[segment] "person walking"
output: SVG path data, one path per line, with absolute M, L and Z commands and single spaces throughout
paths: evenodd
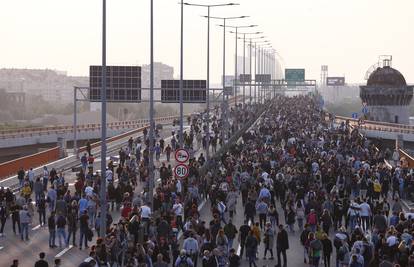
M 59 214 L 58 219 L 57 217 L 56 223 L 57 233 L 59 241 L 59 247 L 62 248 L 62 238 L 63 240 L 64 246 L 66 247 L 68 246 L 66 236 L 66 220 L 65 216 L 62 215 L 64 214 Z
M 270 205 L 269 208 L 268 215 L 267 215 L 271 223 L 272 228 L 275 229 L 279 224 L 279 215 L 274 205 Z
M 84 210 L 82 215 L 80 216 L 79 221 L 80 236 L 79 247 L 80 251 L 82 248 L 82 242 L 84 238 L 84 242 L 85 248 L 89 248 L 87 241 L 88 243 L 87 237 L 89 229 L 89 221 L 88 211 L 86 210 Z
M 234 238 L 235 238 L 237 233 L 238 233 L 237 229 L 233 223 L 232 224 L 232 219 L 229 219 L 229 221 L 224 227 L 224 232 L 227 238 L 228 242 L 228 248 L 229 250 L 232 249 L 233 245 Z
M 317 238 L 316 238 L 314 233 L 312 232 L 310 233 L 309 234 L 309 241 L 310 239 L 309 247 L 309 251 L 310 265 L 314 267 L 319 267 L 319 263 L 323 246 L 322 242 Z
M 250 231 L 246 239 L 245 245 L 246 249 L 246 255 L 248 258 L 249 263 L 249 267 L 253 267 L 251 266 L 257 267 L 255 260 L 256 260 L 256 256 L 258 244 L 259 244 L 257 239 L 256 238 L 253 233 L 253 231 Z
M 68 213 L 67 219 L 68 229 L 68 234 L 66 243 L 69 244 L 70 242 L 70 238 L 72 235 L 73 246 L 76 246 L 76 235 L 78 224 L 78 219 L 77 202 L 74 200 L 72 204 Z
M 11 207 L 10 209 L 12 216 L 12 226 L 14 234 L 16 234 L 16 224 L 18 228 L 18 232 L 19 234 L 21 233 L 20 216 L 19 217 L 20 212 L 21 206 L 20 206 L 15 202 L 14 202 Z
M 52 211 L 48 219 L 49 238 L 49 246 L 50 248 L 54 248 L 56 247 L 55 243 L 56 231 L 56 220 L 55 213 L 56 212 Z
M 244 251 L 245 247 L 245 243 L 248 235 L 250 231 L 250 227 L 247 220 L 245 220 L 243 225 L 240 226 L 239 231 L 238 239 L 240 246 L 240 253 L 239 255 L 241 259 L 243 256 Z M 247 254 L 246 257 L 247 259 Z
M 38 213 L 39 217 L 39 223 L 41 226 L 45 226 L 47 222 L 46 221 L 46 202 L 45 197 L 43 193 L 43 191 L 40 197 L 37 208 Z
M 329 238 L 329 237 L 325 232 L 321 241 L 323 246 L 323 252 L 324 266 L 326 267 L 330 267 L 331 256 L 333 249 L 332 242 Z
M 31 217 L 28 211 L 28 208 L 26 204 L 21 211 L 20 209 L 19 216 L 21 228 L 21 240 L 24 241 L 24 240 L 29 241 L 29 233 L 28 235 L 29 229 L 29 224 L 31 221 Z
M 4 205 L 3 201 L 0 201 L 0 220 L 1 224 L 0 235 L 2 238 L 4 235 L 4 230 L 5 224 L 7 220 L 8 216 L 8 212 L 6 206 L 7 205 Z
M 191 260 L 193 263 L 194 267 L 198 266 L 197 265 L 199 249 L 199 246 L 197 241 L 194 237 L 194 233 L 192 232 L 190 232 L 189 237 L 185 239 L 183 245 L 183 249 L 188 253 L 186 253 L 190 258 L 191 256 Z
M 266 260 L 266 257 L 267 251 L 270 251 L 271 257 L 268 259 L 273 260 L 274 258 L 273 252 L 274 240 L 274 235 L 275 233 L 270 222 L 267 222 L 266 224 L 266 228 L 264 232 L 264 244 L 265 248 L 264 255 L 264 260 Z
M 287 267 L 287 261 L 286 250 L 289 249 L 289 244 L 288 235 L 282 224 L 280 224 L 279 227 L 279 231 L 277 234 L 277 240 L 276 244 L 277 250 L 277 258 L 278 262 L 277 267 L 282 267 L 281 262 L 281 254 L 283 257 L 283 267 Z
M 256 206 L 256 210 L 259 216 L 259 218 L 260 228 L 263 229 L 267 220 L 268 206 L 266 202 L 265 202 L 263 198 Z

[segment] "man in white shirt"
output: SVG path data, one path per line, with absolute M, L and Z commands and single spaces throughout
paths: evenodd
M 146 204 L 145 203 L 142 207 L 141 205 L 140 211 L 141 209 L 141 218 L 143 222 L 147 222 L 149 221 L 152 214 L 151 208 Z
M 364 232 L 370 227 L 369 220 L 370 217 L 372 213 L 371 210 L 370 206 L 364 199 L 364 202 L 359 205 L 360 211 L 359 211 L 361 218 L 361 225 Z
M 183 225 L 183 212 L 184 210 L 182 205 L 179 200 L 180 199 L 176 199 L 175 203 L 172 208 L 174 213 L 176 217 L 176 221 L 178 228 L 182 229 Z

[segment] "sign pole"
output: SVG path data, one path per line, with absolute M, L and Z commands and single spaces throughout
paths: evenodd
M 244 78 L 246 77 L 245 66 L 245 56 L 246 58 L 245 51 L 246 35 L 247 34 L 243 34 L 243 74 Z M 243 81 L 243 108 L 245 104 L 245 81 Z
M 102 19 L 102 82 L 101 95 L 102 99 L 101 101 L 102 105 L 101 110 L 101 177 L 100 198 L 101 206 L 100 229 L 100 237 L 104 238 L 106 234 L 106 214 L 107 210 L 106 187 L 106 0 L 103 0 Z
M 180 148 L 184 148 L 183 131 L 183 120 L 184 122 L 183 113 L 183 49 L 183 20 L 184 4 L 183 0 L 181 0 L 181 26 L 180 55 L 180 84 L 179 82 L 180 88 L 179 92 L 180 104 L 180 125 L 179 142 Z
M 73 150 L 75 155 L 77 159 L 79 159 L 79 155 L 77 147 L 77 89 L 78 88 L 74 87 L 74 113 L 73 138 Z
M 209 93 L 210 89 L 210 6 L 208 6 L 207 28 L 207 79 L 206 83 L 207 87 L 207 100 L 206 98 L 207 104 L 207 120 L 206 124 L 207 128 L 206 139 L 207 148 L 206 153 L 206 159 L 209 160 L 210 156 L 210 122 L 209 124 L 210 118 L 210 97 Z

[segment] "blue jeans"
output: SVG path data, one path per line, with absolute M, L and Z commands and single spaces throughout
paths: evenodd
M 29 224 L 27 223 L 21 223 L 21 240 L 24 240 L 24 237 L 27 241 L 29 239 L 28 234 L 28 230 Z
M 56 231 L 54 230 L 49 230 L 49 247 L 53 247 L 56 246 L 55 243 Z
M 64 245 L 67 246 L 67 240 L 65 228 L 57 228 L 57 231 L 59 243 L 59 247 L 62 247 L 62 240 L 63 238 Z
M 354 230 L 356 225 L 357 216 L 353 215 L 350 215 L 349 219 L 349 223 L 351 230 Z
M 95 223 L 96 217 L 95 219 L 96 213 L 96 209 L 94 208 L 89 208 L 87 209 L 89 218 L 90 222 L 89 220 L 89 225 L 92 229 L 95 225 Z
M 41 193 L 35 193 L 35 198 L 36 206 L 37 206 L 41 198 Z
M 229 237 L 228 242 L 228 250 L 229 250 L 233 247 L 233 243 L 234 239 L 230 239 Z
M 303 230 L 304 220 L 303 218 L 298 218 L 297 221 L 299 230 Z
M 62 238 L 63 240 L 64 245 L 65 243 L 65 247 L 67 246 L 66 233 L 65 228 L 58 228 L 57 231 L 59 242 L 59 247 L 62 247 Z
M 49 212 L 50 212 L 54 211 L 55 207 L 55 200 L 53 200 L 51 199 L 48 205 L 49 207 Z

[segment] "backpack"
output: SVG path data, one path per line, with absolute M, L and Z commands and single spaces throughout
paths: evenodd
M 343 261 L 345 258 L 345 253 L 346 255 L 345 248 L 341 247 L 338 252 L 337 256 L 338 260 Z
M 339 250 L 341 248 L 342 244 L 342 243 L 341 239 L 336 236 L 335 235 L 334 241 L 333 243 L 336 249 Z
M 322 250 L 322 246 L 323 246 L 321 241 L 317 239 L 315 239 L 315 240 L 310 243 L 312 244 L 310 244 L 312 249 L 315 250 Z
M 186 256 L 182 257 L 184 256 L 180 256 L 180 260 L 177 266 L 175 267 L 189 267 L 188 261 Z
M 316 225 L 317 222 L 316 215 L 315 213 L 311 213 L 310 215 L 309 213 L 308 219 L 308 223 L 312 225 Z
M 308 240 L 308 237 L 309 231 L 305 229 L 305 230 L 302 231 L 300 238 L 301 244 L 304 246 L 305 245 L 307 240 Z
M 364 259 L 364 262 L 368 262 L 372 259 L 373 255 L 371 246 L 367 244 L 363 244 L 364 250 L 364 251 L 362 255 Z
M 356 261 L 357 262 L 352 262 L 349 267 L 363 267 L 363 266 L 360 262 Z

